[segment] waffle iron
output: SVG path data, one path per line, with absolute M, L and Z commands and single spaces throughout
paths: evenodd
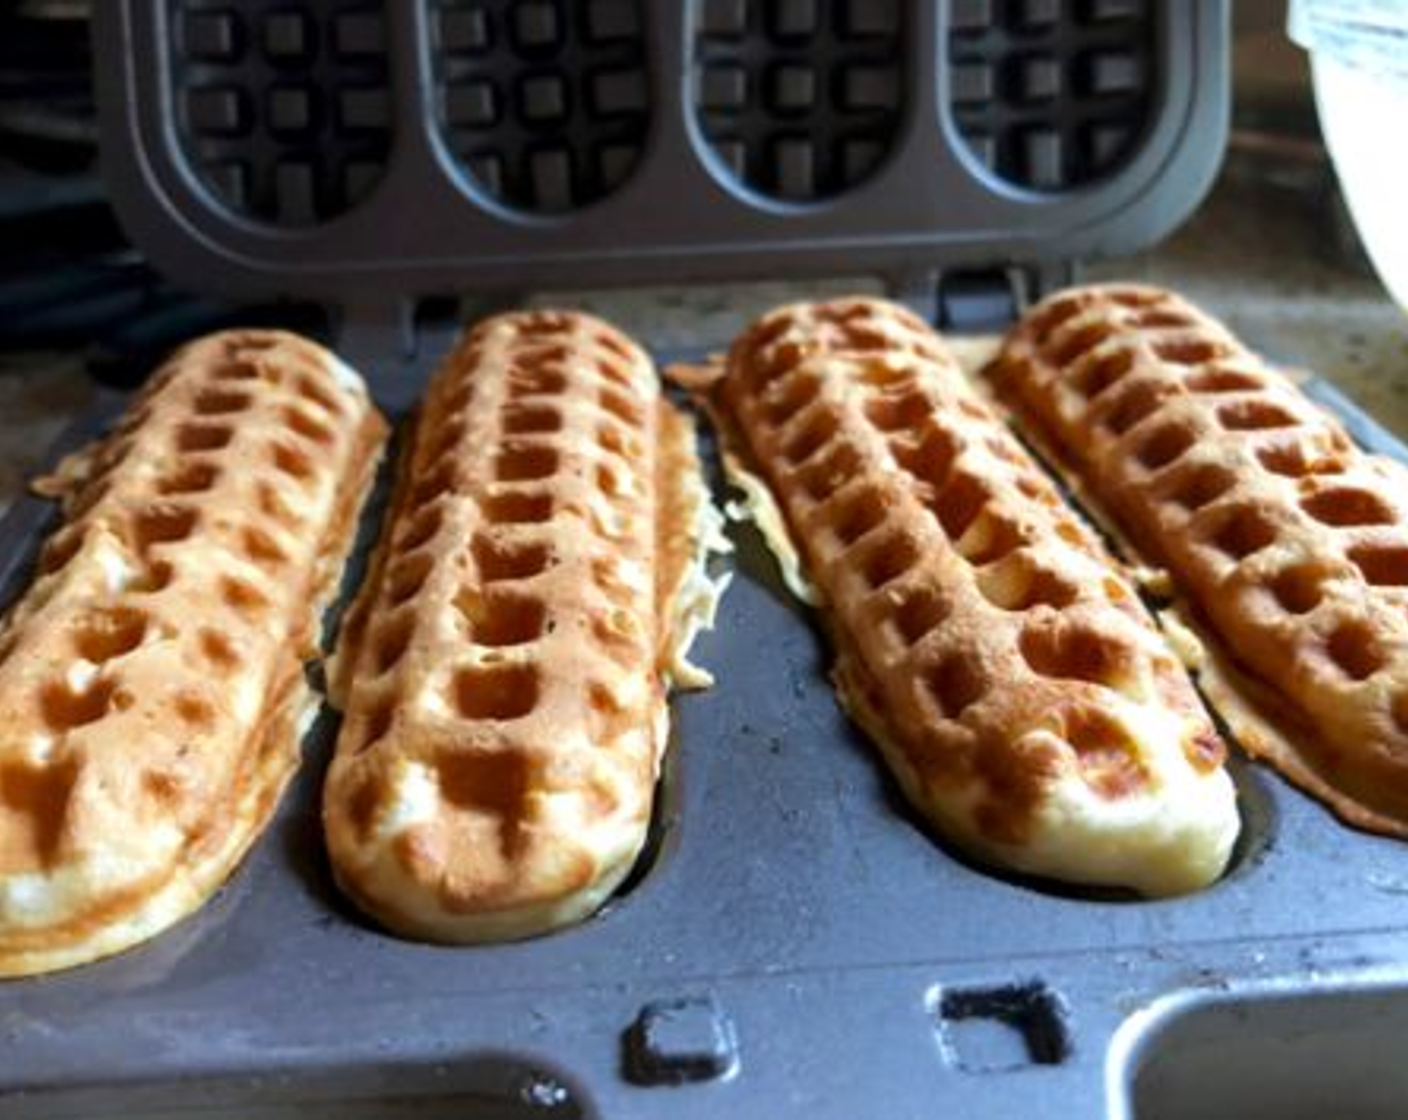
M 1353 832 L 1266 770 L 1233 760 L 1245 830 L 1225 879 L 1192 898 L 1149 901 L 998 876 L 969 864 L 922 829 L 831 694 L 828 650 L 750 527 L 736 527 L 735 581 L 698 655 L 719 677 L 713 691 L 679 697 L 650 842 L 634 874 L 603 912 L 575 928 L 522 943 L 458 950 L 404 942 L 367 925 L 335 892 L 322 848 L 317 799 L 336 724 L 326 712 L 305 742 L 305 764 L 271 828 L 227 886 L 198 914 L 146 946 L 90 967 L 0 986 L 0 1116 L 674 1118 L 1322 1116 L 1393 1103 L 1408 1091 L 1391 1039 L 1408 1025 L 1408 855 L 1402 845 Z M 334 343 L 397 418 L 412 406 L 454 325 L 428 311 L 472 298 L 511 306 L 524 290 L 869 273 L 950 330 L 999 327 L 1083 258 L 1125 254 L 1162 236 L 1193 208 L 1216 172 L 1226 135 L 1229 30 L 1224 0 L 202 0 L 107 0 L 95 8 L 101 130 L 108 185 L 131 238 L 165 275 L 206 294 L 315 301 L 329 310 Z M 22 587 L 53 510 L 26 498 L 6 520 L 0 575 L 8 596 Z M 1326 384 L 1310 386 L 1372 450 L 1408 453 Z M 122 405 L 112 393 L 67 442 L 91 438 Z M 660 363 L 721 348 L 728 338 L 701 338 L 686 352 L 656 346 Z M 361 560 L 385 495 L 365 518 Z

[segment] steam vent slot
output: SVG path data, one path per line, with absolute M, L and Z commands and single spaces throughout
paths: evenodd
M 174 49 L 169 53 L 178 141 L 199 179 L 218 200 L 236 213 L 284 228 L 317 225 L 349 209 L 369 195 L 385 171 L 390 145 L 392 117 L 385 5 L 375 0 L 253 0 L 238 5 L 202 0 L 167 0 Z
M 1132 156 L 1154 112 L 1159 79 L 1153 0 L 1071 3 L 1018 3 L 1005 0 L 954 0 L 950 6 L 948 95 L 955 124 L 975 158 L 1002 179 L 1040 191 L 1061 191 L 1107 178 Z
M 448 147 L 478 190 L 504 205 L 537 213 L 565 213 L 612 194 L 628 180 L 638 163 L 650 123 L 652 94 L 644 44 L 646 0 L 525 0 L 512 4 L 442 0 L 431 8 L 432 55 L 439 127 Z
M 938 1003 L 940 1040 L 945 1057 L 953 1066 L 970 1073 L 1003 1072 L 1033 1065 L 1057 1065 L 1071 1053 L 1063 1003 L 1058 995 L 1038 980 L 994 987 L 945 989 Z
M 811 0 L 799 4 L 779 0 L 697 0 L 693 58 L 693 99 L 701 130 L 711 150 L 735 180 L 762 194 L 790 202 L 809 202 L 841 194 L 872 177 L 890 153 L 903 113 L 906 87 L 905 4 L 900 0 Z

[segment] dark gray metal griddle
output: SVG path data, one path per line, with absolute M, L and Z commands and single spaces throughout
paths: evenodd
M 317 797 L 335 726 L 326 715 L 307 739 L 305 764 L 271 828 L 227 886 L 197 915 L 143 948 L 74 972 L 0 985 L 0 1117 L 675 1117 L 1126 1117 L 1372 1115 L 1408 1094 L 1393 1040 L 1408 1029 L 1408 848 L 1349 830 L 1267 771 L 1234 760 L 1245 830 L 1227 878 L 1194 898 L 1146 902 L 997 877 L 944 848 L 914 821 L 871 749 L 840 713 L 826 677 L 829 653 L 750 527 L 736 527 L 735 581 L 697 654 L 719 677 L 714 690 L 673 700 L 674 731 L 649 848 L 632 880 L 601 914 L 573 929 L 526 943 L 458 950 L 402 942 L 368 926 L 334 891 L 322 848 Z M 337 312 L 337 344 L 391 414 L 404 414 L 447 341 L 414 309 L 427 296 L 495 296 L 525 287 L 869 271 L 943 309 L 948 322 L 1007 312 L 1061 260 L 1131 250 L 1161 235 L 1195 204 L 1217 164 L 1225 132 L 1227 31 L 1225 0 L 951 0 L 114 0 L 99 6 L 100 90 L 108 179 L 134 239 L 169 274 L 207 291 L 317 299 Z M 24 499 L 4 522 L 3 575 L 10 594 L 22 584 L 51 510 Z M 1340 397 L 1313 383 L 1368 447 L 1408 454 Z
M 807 616 L 779 584 L 774 563 L 751 526 L 734 527 L 736 579 L 698 655 L 719 677 L 714 690 L 673 700 L 675 727 L 651 842 L 637 875 L 604 912 L 575 929 L 525 943 L 463 950 L 410 944 L 373 929 L 335 892 L 323 853 L 317 801 L 336 721 L 326 714 L 306 741 L 304 766 L 270 830 L 231 881 L 203 911 L 145 947 L 83 969 L 0 986 L 0 1116 L 527 1117 L 911 1116 L 1060 1117 L 1124 1115 L 1141 1060 L 1158 1054 L 1161 1017 L 1187 1006 L 1207 1014 L 1222 998 L 1327 991 L 1351 1006 L 1318 1024 L 1332 1038 L 1381 987 L 1408 984 L 1408 859 L 1401 844 L 1351 831 L 1264 769 L 1233 761 L 1245 830 L 1225 880 L 1193 898 L 1152 902 L 997 877 L 943 848 L 912 817 L 872 749 L 839 711 L 826 675 L 831 655 Z M 50 508 L 25 498 L 4 523 L 8 592 L 23 583 Z M 1367 446 L 1408 459 L 1408 452 L 1321 382 L 1311 386 Z M 1408 991 L 1389 1005 L 1389 1031 L 1408 1021 Z M 385 396 L 408 396 L 401 380 Z

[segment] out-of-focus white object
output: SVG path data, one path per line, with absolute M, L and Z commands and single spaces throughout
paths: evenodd
M 1310 51 L 1314 89 L 1323 134 L 1353 219 L 1370 258 L 1396 301 L 1408 310 L 1408 0 L 1292 0 L 1290 19 L 1291 38 Z

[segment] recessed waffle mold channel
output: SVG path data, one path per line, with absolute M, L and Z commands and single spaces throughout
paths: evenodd
M 1128 162 L 1150 124 L 1161 79 L 1157 20 L 1153 0 L 953 0 L 949 19 L 948 96 L 953 118 L 973 158 L 1002 180 L 1037 191 L 1058 192 L 1106 180 Z
M 385 5 L 367 0 L 248 0 L 240 5 L 220 0 L 167 0 L 171 48 L 166 60 L 172 88 L 176 141 L 199 181 L 218 203 L 239 216 L 276 227 L 306 227 L 320 224 L 356 206 L 373 191 L 385 169 L 393 133 Z
M 870 178 L 890 155 L 904 114 L 906 6 L 901 0 L 698 0 L 691 73 L 694 112 L 709 148 L 731 178 L 760 194 L 785 202 L 806 203 L 838 196 Z
M 93 8 L 104 167 L 114 205 L 135 244 L 167 276 L 194 289 L 255 300 L 285 295 L 390 324 L 418 297 L 573 287 L 871 272 L 912 285 L 916 278 L 1131 252 L 1170 230 L 1210 184 L 1226 133 L 1227 0 L 1158 5 L 1149 0 L 460 0 L 111 0 Z
M 444 142 L 477 190 L 494 201 L 519 210 L 544 214 L 567 213 L 611 194 L 630 177 L 640 160 L 651 118 L 651 91 L 645 41 L 645 5 L 642 0 L 528 0 L 514 4 L 437 0 L 430 7 L 436 122 Z

